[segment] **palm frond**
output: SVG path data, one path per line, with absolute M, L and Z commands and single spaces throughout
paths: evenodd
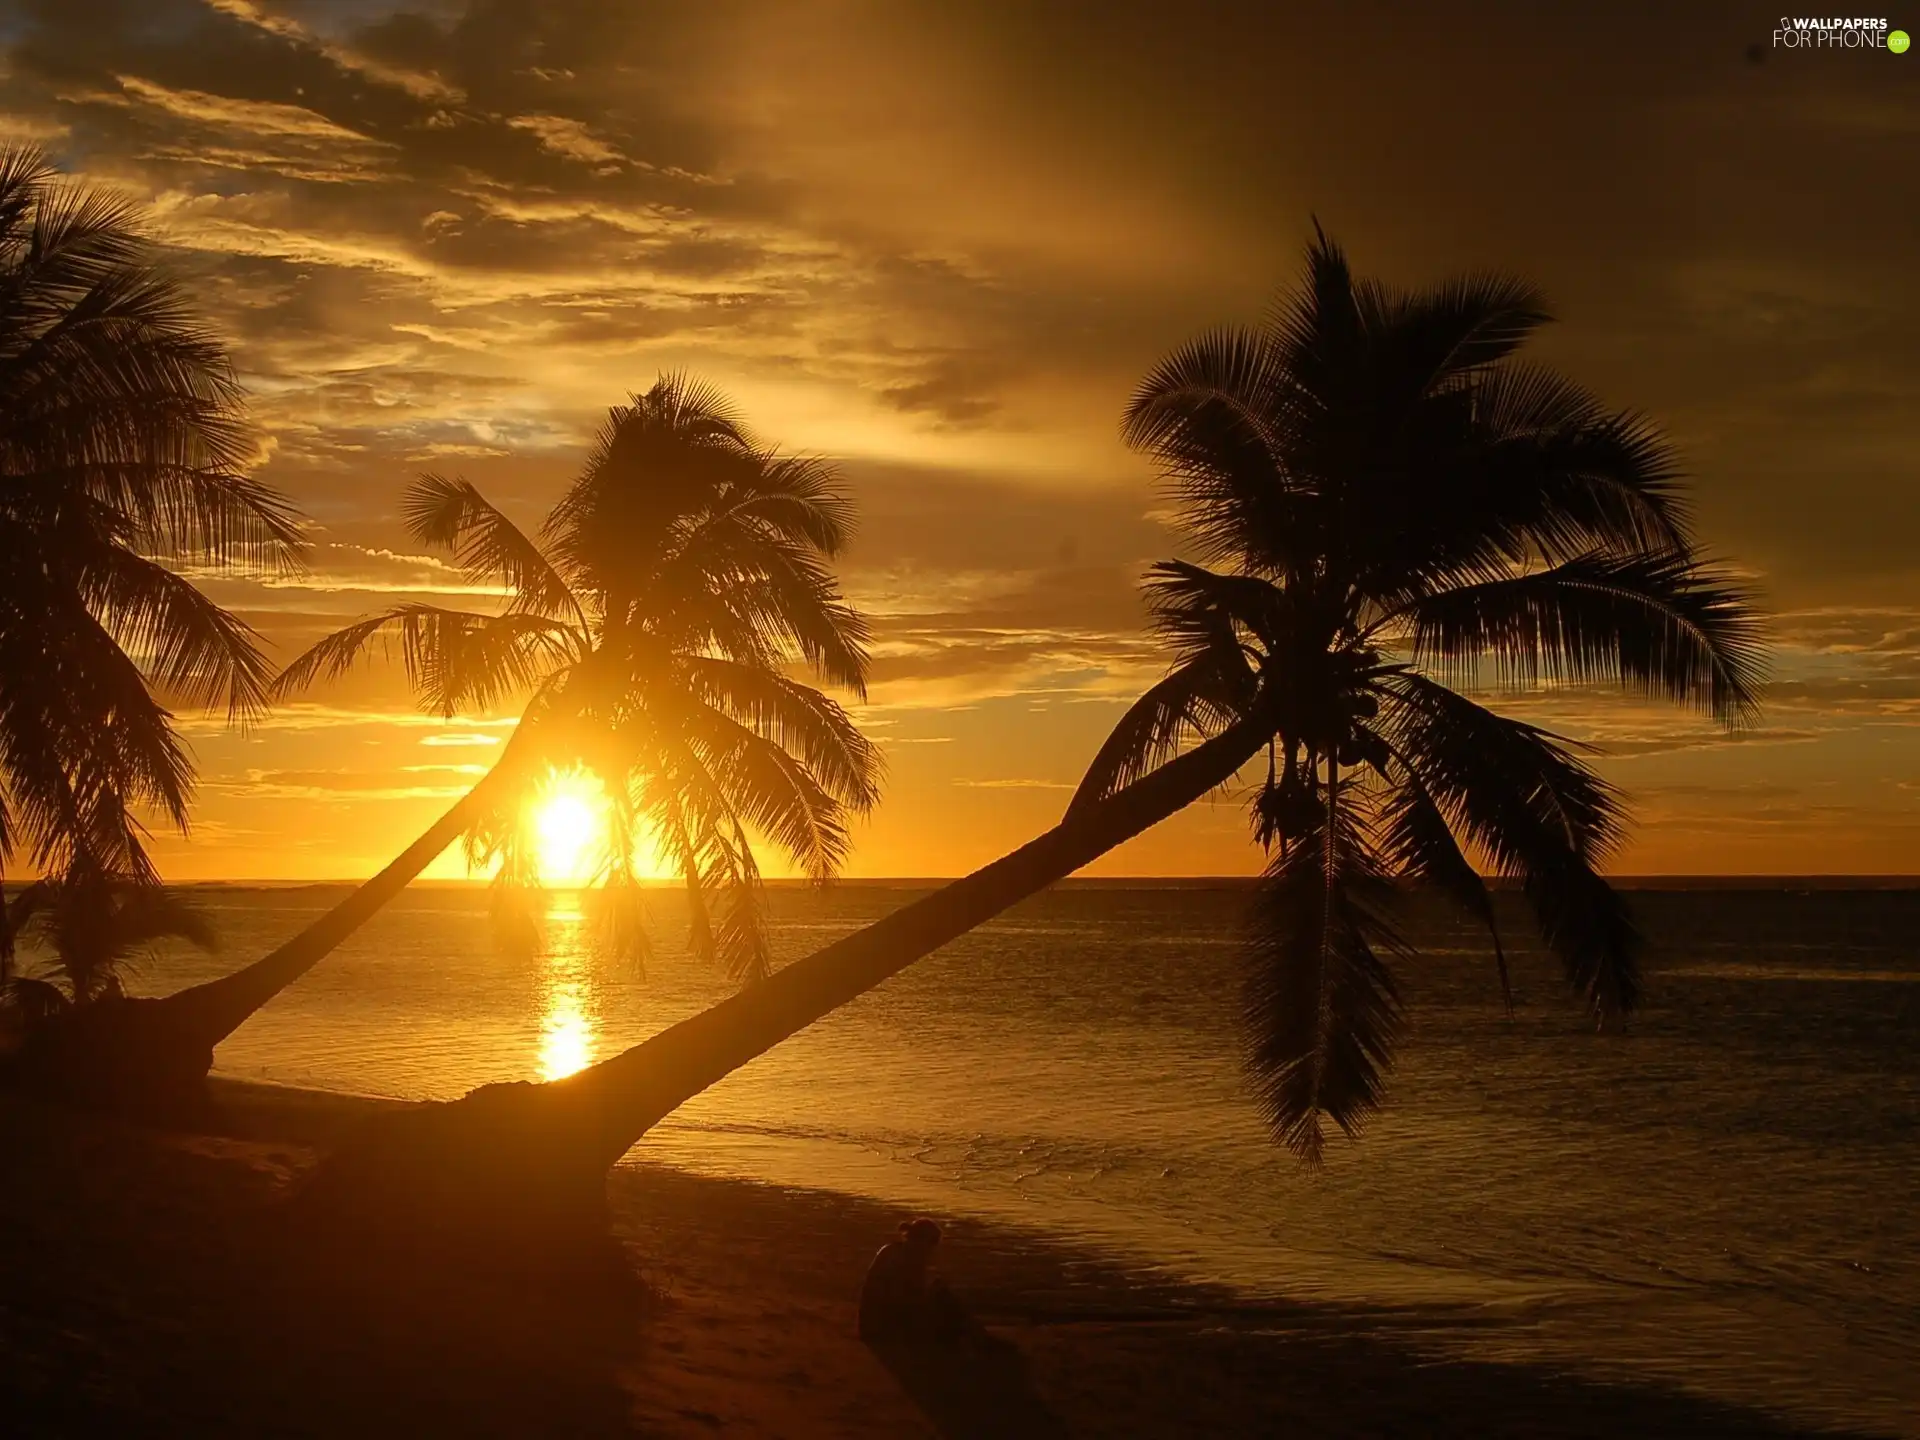
M 218 932 L 210 917 L 180 896 L 165 890 L 141 886 L 124 888 L 112 912 L 108 952 L 116 958 L 134 949 L 162 940 L 182 939 L 203 950 L 212 951 L 219 948 Z
M 645 393 L 632 397 L 633 409 L 647 417 L 655 429 L 689 443 L 710 445 L 729 450 L 752 451 L 753 439 L 738 408 L 719 387 L 683 369 L 662 373 Z
M 644 890 L 627 868 L 621 868 L 588 892 L 585 902 L 596 943 L 603 954 L 644 974 L 651 963 L 653 952 Z
M 139 952 L 150 950 L 158 941 L 180 938 L 208 950 L 217 945 L 211 922 L 200 912 L 150 879 L 105 869 L 91 856 L 79 856 L 57 875 L 40 880 L 17 900 L 9 923 L 15 937 L 32 927 L 52 956 L 44 972 L 65 982 L 71 1002 L 82 1005 L 121 994 L 119 974 Z
M 841 598 L 837 581 L 825 566 L 806 554 L 769 546 L 756 556 L 756 565 L 724 586 L 719 598 L 742 628 L 802 659 L 823 678 L 864 700 L 869 663 L 870 628 L 866 617 Z
M 642 781 L 643 794 L 634 808 L 652 819 L 654 827 L 684 883 L 688 913 L 688 951 L 708 963 L 717 961 L 710 910 L 707 903 L 707 882 L 708 862 L 690 827 L 684 797 L 676 787 L 660 784 L 657 774 Z
M 856 727 L 844 709 L 830 698 L 775 671 L 717 656 L 689 655 L 681 660 L 691 694 L 783 749 L 792 753 L 837 801 L 857 813 L 868 813 L 878 801 L 884 762 L 877 747 Z
M 1600 875 L 1597 866 L 1620 838 L 1621 816 L 1613 790 L 1573 755 L 1566 742 L 1534 727 L 1494 713 L 1423 677 L 1402 675 L 1381 686 L 1391 700 L 1382 718 L 1396 750 L 1454 827 L 1484 853 L 1502 875 L 1520 878 L 1549 948 L 1559 956 L 1582 1000 L 1600 1020 L 1627 1011 L 1637 1002 L 1640 940 L 1625 906 Z
M 1386 914 L 1390 893 L 1350 819 L 1341 815 L 1302 834 L 1270 865 L 1254 903 L 1246 946 L 1249 968 L 1245 1010 L 1249 1033 L 1248 1064 L 1261 1107 L 1277 1138 L 1308 1165 L 1320 1164 L 1326 1138 L 1323 1119 L 1353 1137 L 1380 1104 L 1402 1018 L 1398 991 L 1383 956 L 1402 956 L 1408 950 Z
M 1344 411 L 1366 397 L 1362 389 L 1367 335 L 1366 319 L 1348 259 L 1342 247 L 1328 237 L 1316 219 L 1314 240 L 1308 245 L 1301 283 L 1291 292 L 1278 297 L 1267 312 L 1265 330 L 1297 402 L 1320 414 Z
M 303 544 L 295 514 L 284 498 L 244 474 L 254 449 L 242 416 L 242 393 L 221 342 L 195 319 L 178 282 L 155 267 L 129 201 L 85 186 L 52 183 L 43 177 L 10 196 L 13 242 L 0 255 L 0 321 L 7 338 L 0 350 L 0 398 L 8 417 L 0 442 L 0 466 L 32 487 L 49 484 L 108 503 L 133 526 L 125 541 L 150 556 L 224 565 L 239 560 L 278 566 L 298 563 Z
M 1236 656 L 1245 667 L 1240 641 L 1241 631 L 1259 640 L 1268 652 L 1285 649 L 1292 605 L 1289 593 L 1261 576 L 1218 572 L 1182 561 L 1165 561 L 1150 566 L 1142 585 L 1153 631 L 1173 649 L 1177 664 L 1211 656 L 1232 675 Z
M 1268 427 L 1267 411 L 1283 378 L 1275 372 L 1275 357 L 1260 332 L 1235 328 L 1216 329 L 1184 344 L 1156 365 L 1137 387 L 1124 412 L 1121 435 L 1127 445 L 1176 464 L 1195 452 L 1193 442 L 1199 436 L 1231 442 L 1228 448 L 1243 449 L 1268 466 L 1274 461 L 1275 437 Z M 1209 465 L 1215 462 L 1211 447 L 1204 452 Z
M 1490 892 L 1482 876 L 1463 852 L 1441 807 L 1422 782 L 1418 773 L 1403 763 L 1395 786 L 1382 804 L 1379 820 L 1381 858 L 1392 874 L 1429 884 L 1473 919 L 1485 926 L 1492 944 L 1503 1001 L 1510 1017 L 1513 1011 L 1511 979 Z
M 423 604 L 406 604 L 355 622 L 315 643 L 283 670 L 271 689 L 276 700 L 296 694 L 321 679 L 335 679 L 347 672 L 376 640 L 385 643 L 396 636 L 407 675 L 429 709 L 450 717 L 466 706 L 486 707 L 509 695 L 531 689 L 574 660 L 575 633 L 563 622 L 532 613 L 482 614 Z
M 764 889 L 748 838 L 742 833 L 735 837 L 730 848 L 731 865 L 724 884 L 709 887 L 713 917 L 713 938 L 716 955 L 727 974 L 737 980 L 750 983 L 762 980 L 772 969 L 772 954 L 766 926 Z
M 469 580 L 501 583 L 510 592 L 509 610 L 584 624 L 584 618 L 577 600 L 555 566 L 534 542 L 466 480 L 427 473 L 420 476 L 403 496 L 402 511 L 409 534 L 421 543 L 450 551 Z
M 637 600 L 651 603 L 645 623 L 648 633 L 682 648 L 715 650 L 743 663 L 769 666 L 787 659 L 803 659 L 821 677 L 864 699 L 871 635 L 867 619 L 844 600 L 837 579 L 817 550 L 770 533 L 766 527 L 735 514 L 702 517 L 687 533 Z
M 816 883 L 825 883 L 838 872 L 851 847 L 843 805 L 820 784 L 811 771 L 777 743 L 710 709 L 691 737 L 703 769 L 726 798 L 729 815 L 750 825 L 777 844 Z
M 1478 684 L 1488 664 L 1499 684 L 1531 688 L 1543 682 L 1617 684 L 1654 696 L 1696 706 L 1725 724 L 1736 725 L 1756 716 L 1765 650 L 1748 595 L 1728 578 L 1682 553 L 1622 558 L 1592 552 L 1546 570 L 1459 587 L 1422 598 L 1409 608 L 1416 662 L 1437 666 L 1455 681 Z
M 1476 441 L 1463 456 L 1475 471 L 1473 502 L 1489 508 L 1496 524 L 1556 559 L 1597 547 L 1620 553 L 1662 553 L 1690 548 L 1689 519 L 1679 484 L 1680 468 L 1672 447 L 1653 425 L 1631 412 L 1610 411 L 1588 390 L 1547 369 L 1512 363 L 1476 377 L 1471 392 Z
M 1488 823 L 1469 832 L 1505 875 L 1510 856 L 1501 849 L 1502 835 L 1537 829 L 1588 861 L 1599 862 L 1611 853 L 1623 836 L 1623 819 L 1616 791 L 1578 757 L 1584 746 L 1542 729 L 1492 711 L 1421 675 L 1403 672 L 1382 679 L 1378 691 L 1387 702 L 1380 726 L 1432 795 L 1456 818 L 1453 808 L 1483 794 L 1488 804 L 1474 811 Z
M 1561 960 L 1569 981 L 1589 1014 L 1600 1024 L 1629 1013 L 1639 1004 L 1641 986 L 1638 961 L 1645 943 L 1626 901 L 1593 867 L 1572 854 L 1539 854 L 1525 869 L 1524 892 L 1536 916 L 1543 941 Z
M 1210 332 L 1175 351 L 1143 380 L 1128 404 L 1122 423 L 1123 441 L 1153 458 L 1177 506 L 1178 523 L 1206 560 L 1248 555 L 1276 570 L 1298 569 L 1312 547 L 1318 490 L 1287 464 L 1284 434 L 1294 400 L 1289 377 L 1265 335 L 1241 329 Z
M 786 543 L 806 545 L 829 559 L 840 555 L 851 540 L 855 525 L 855 507 L 841 484 L 836 466 L 818 457 L 781 455 L 768 451 L 756 457 L 757 463 L 743 475 L 734 488 L 741 493 L 727 496 L 727 508 L 735 518 L 766 526 L 774 538 Z
M 265 709 L 271 670 L 252 627 L 209 599 L 180 575 L 133 552 L 109 545 L 93 547 L 82 557 L 81 591 L 109 631 L 164 690 L 196 706 L 224 705 L 230 720 L 249 721 Z
M 59 426 L 77 431 L 76 443 L 94 447 L 80 458 L 20 459 L 18 501 L 70 505 L 77 498 L 95 503 L 112 517 L 117 540 L 151 558 L 221 570 L 256 568 L 278 575 L 304 571 L 307 544 L 297 509 L 276 490 L 245 475 L 200 463 L 191 453 L 175 459 L 163 435 L 109 448 L 100 444 L 101 417 L 78 410 L 57 416 Z M 216 422 L 210 417 L 197 421 L 203 428 Z
M 300 693 L 319 681 L 338 679 L 347 673 L 382 632 L 403 624 L 410 607 L 398 607 L 356 621 L 326 636 L 285 666 L 272 683 L 271 699 L 280 702 Z
M 660 829 L 679 858 L 686 883 L 690 913 L 689 948 L 736 980 L 750 983 L 764 977 L 771 965 L 771 948 L 765 930 L 764 896 L 760 872 L 748 834 L 722 788 L 698 763 L 655 779 L 656 803 L 646 808 L 666 821 Z
M 1453 379 L 1505 361 L 1553 317 L 1543 294 L 1531 283 L 1513 276 L 1485 272 L 1466 275 L 1427 290 L 1393 297 L 1373 329 L 1376 336 L 1386 336 L 1389 364 L 1409 381 L 1402 397 L 1408 401 L 1431 393 Z
M 502 866 L 489 885 L 489 929 L 496 952 L 507 958 L 525 961 L 539 955 L 544 948 L 546 929 L 546 893 L 536 880 L 525 878 L 517 867 Z
M 1114 794 L 1176 756 L 1186 742 L 1205 739 L 1238 719 L 1250 702 L 1251 678 L 1237 645 L 1227 658 L 1205 652 L 1177 667 L 1138 698 L 1121 717 L 1093 759 L 1070 800 L 1067 813 L 1071 815 Z
M 15 795 L 36 817 L 29 828 L 40 834 L 40 868 L 65 869 L 51 860 L 76 848 L 118 873 L 139 870 L 138 823 L 126 811 L 129 806 L 155 806 L 184 833 L 193 777 L 192 761 L 136 664 L 70 585 L 48 584 L 33 590 L 39 605 L 30 625 L 0 624 L 0 670 L 7 670 L 0 716 L 8 780 Z M 46 830 L 46 826 L 71 827 L 63 835 Z M 54 674 L 62 679 L 57 687 L 45 683 Z

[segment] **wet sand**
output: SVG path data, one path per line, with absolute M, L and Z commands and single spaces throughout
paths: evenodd
M 318 1255 L 285 1225 L 277 1203 L 332 1144 L 382 1101 L 221 1082 L 219 1134 L 159 1134 L 0 1097 L 0 1429 L 9 1435 L 378 1436 L 382 1435 L 892 1437 L 929 1436 L 1763 1436 L 1807 1433 L 1775 1418 L 1656 1388 L 1598 1384 L 1531 1368 L 1446 1359 L 1394 1316 L 1242 1302 L 1230 1294 L 1157 1280 L 1029 1232 L 947 1216 L 941 1267 L 992 1339 L 958 1351 L 879 1354 L 854 1338 L 854 1298 L 865 1263 L 901 1215 L 864 1199 L 685 1175 L 659 1166 L 622 1167 L 609 1183 L 625 1283 L 419 1270 L 394 1255 Z

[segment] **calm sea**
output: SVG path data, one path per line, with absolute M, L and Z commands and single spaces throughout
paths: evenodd
M 776 1050 L 688 1106 L 635 1153 L 700 1171 L 865 1193 L 918 1208 L 1023 1221 L 1188 1276 L 1261 1292 L 1427 1316 L 1437 1344 L 1664 1380 L 1806 1418 L 1920 1435 L 1920 892 L 1641 892 L 1635 902 L 1655 942 L 1646 1010 L 1624 1036 L 1596 1036 L 1580 1021 L 1543 956 L 1516 956 L 1517 1018 L 1504 1018 L 1491 962 L 1469 932 L 1434 916 L 1419 926 L 1425 956 L 1403 976 L 1414 1022 L 1386 1115 L 1312 1177 L 1270 1146 L 1243 1091 L 1236 1055 L 1238 891 L 1062 889 L 1018 908 Z M 618 1050 L 727 993 L 725 980 L 678 954 L 684 914 L 667 890 L 652 903 L 660 956 L 646 973 L 595 958 L 571 899 L 558 896 L 539 959 L 504 959 L 492 947 L 482 892 L 413 891 L 220 1049 L 225 1073 L 407 1098 L 452 1096 L 484 1081 L 557 1076 Z M 136 977 L 139 991 L 167 990 L 261 953 L 330 903 L 337 891 L 201 890 L 226 942 L 221 959 L 168 956 Z M 779 952 L 795 957 L 908 901 L 910 889 L 849 887 L 774 893 Z

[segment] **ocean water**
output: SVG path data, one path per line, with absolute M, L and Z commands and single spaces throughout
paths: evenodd
M 1526 950 L 1513 956 L 1518 1013 L 1505 1018 L 1491 961 L 1475 934 L 1437 914 L 1418 919 L 1422 957 L 1401 974 L 1413 1021 L 1386 1113 L 1312 1176 L 1269 1143 L 1244 1090 L 1237 1055 L 1239 891 L 1066 887 L 1008 912 L 729 1078 L 660 1127 L 634 1154 L 699 1171 L 865 1193 L 913 1208 L 1021 1221 L 1166 1271 L 1245 1290 L 1409 1316 L 1438 1346 L 1670 1383 L 1804 1419 L 1920 1436 L 1920 891 L 1639 892 L 1634 901 L 1653 942 L 1646 1007 L 1624 1035 L 1597 1035 L 1577 1016 L 1549 959 Z M 480 891 L 413 890 L 219 1050 L 221 1071 L 282 1082 L 405 1097 L 449 1097 L 488 1080 L 553 1077 L 615 1052 L 728 993 L 726 980 L 680 953 L 685 915 L 669 890 L 651 901 L 659 953 L 646 972 L 595 957 L 573 897 L 557 896 L 538 958 L 496 954 Z M 167 991 L 264 952 L 338 897 L 318 888 L 199 891 L 226 941 L 220 958 L 167 954 L 135 977 L 134 990 Z M 774 891 L 777 951 L 794 958 L 909 901 L 910 888 Z

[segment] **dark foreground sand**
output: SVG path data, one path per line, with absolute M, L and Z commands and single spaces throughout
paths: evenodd
M 611 1192 L 634 1283 L 589 1284 L 426 1271 L 392 1255 L 318 1258 L 287 1227 L 275 1204 L 324 1150 L 378 1102 L 222 1084 L 223 1134 L 161 1136 L 0 1097 L 0 1435 L 253 1436 L 981 1436 L 1765 1436 L 1797 1433 L 1781 1422 L 1663 1391 L 1594 1385 L 1529 1369 L 1441 1360 L 1352 1317 L 1300 1307 L 1244 1307 L 1221 1295 L 1154 1282 L 1016 1230 L 951 1221 L 942 1266 L 998 1343 L 957 1355 L 880 1357 L 853 1338 L 853 1297 L 866 1260 L 899 1216 L 858 1199 L 693 1177 L 656 1167 L 617 1173 Z

